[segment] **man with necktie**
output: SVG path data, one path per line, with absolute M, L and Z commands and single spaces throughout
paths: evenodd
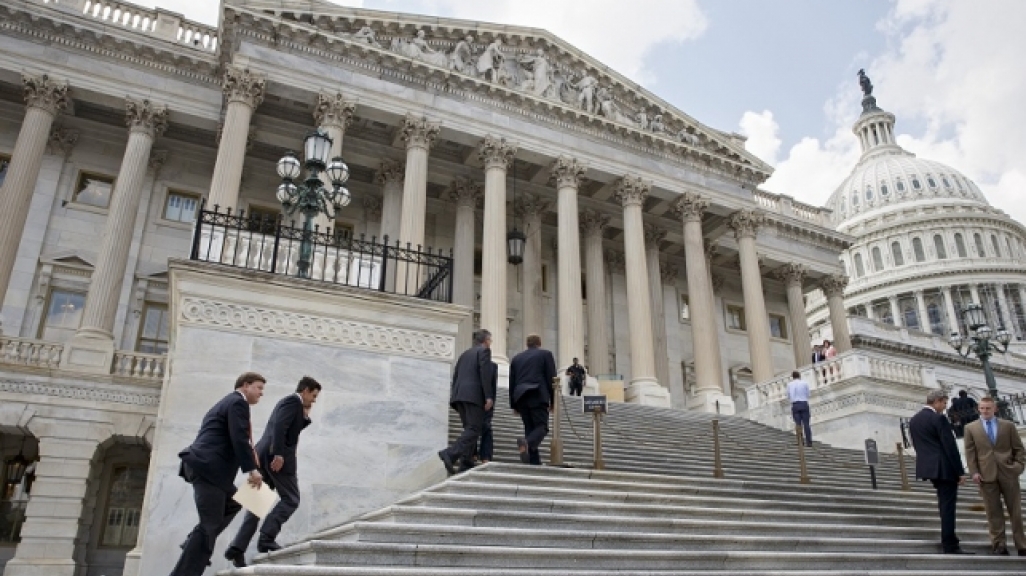
M 258 403 L 263 394 L 266 378 L 254 372 L 246 372 L 236 380 L 235 389 L 212 407 L 203 418 L 197 437 L 191 445 L 180 452 L 180 476 L 192 485 L 199 521 L 182 546 L 182 553 L 170 576 L 201 576 L 209 563 L 217 538 L 242 507 L 231 498 L 236 492 L 234 481 L 239 469 L 248 474 L 248 482 L 257 489 L 264 481 L 258 469 L 258 462 L 252 442 L 252 432 L 249 407 Z
M 1026 454 L 1015 424 L 996 418 L 996 401 L 986 396 L 978 402 L 979 419 L 965 426 L 964 438 L 966 459 L 973 481 L 978 485 L 984 504 L 988 521 L 988 528 L 993 554 L 1008 555 L 1002 497 L 1012 526 L 1013 541 L 1019 556 L 1026 556 L 1026 543 L 1021 506 L 1021 493 L 1019 479 L 1026 467 Z

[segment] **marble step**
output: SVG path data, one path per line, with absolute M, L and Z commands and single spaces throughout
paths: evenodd
M 938 576 L 940 572 L 933 570 L 875 570 L 871 569 L 851 570 L 846 569 L 828 570 L 757 570 L 745 569 L 679 570 L 622 570 L 534 569 L 500 568 L 494 569 L 464 568 L 396 567 L 360 566 L 350 567 L 324 566 L 300 566 L 261 564 L 241 569 L 221 571 L 219 576 L 729 576 Z M 949 564 L 951 571 L 971 572 L 976 569 L 972 561 L 974 555 L 951 559 Z M 1020 566 L 1010 565 L 1003 569 L 988 569 L 987 576 L 1022 576 L 1022 570 Z

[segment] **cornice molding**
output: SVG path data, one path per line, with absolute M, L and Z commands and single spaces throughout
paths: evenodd
M 0 393 L 7 393 L 55 397 L 91 401 L 157 407 L 160 399 L 160 389 L 149 391 L 130 391 L 119 385 L 116 389 L 97 386 L 95 383 L 80 385 L 62 382 L 43 383 L 19 380 L 1 379 L 0 384 Z
M 915 358 L 923 364 L 940 363 L 975 370 L 980 370 L 978 361 L 964 358 L 953 352 L 948 353 L 904 343 L 858 334 L 852 334 L 852 342 L 853 348 L 877 350 L 903 355 L 911 358 Z M 1007 366 L 999 363 L 992 362 L 991 365 L 994 372 L 1006 376 L 1019 379 L 1026 379 L 1026 370 Z

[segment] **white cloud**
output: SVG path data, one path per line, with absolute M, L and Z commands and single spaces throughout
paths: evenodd
M 917 155 L 946 163 L 975 180 L 993 204 L 1026 224 L 1026 124 L 1026 74 L 1022 73 L 1022 55 L 1026 53 L 1026 35 L 1022 34 L 1022 23 L 1026 21 L 1026 2 L 1015 0 L 980 2 L 969 0 L 899 0 L 877 29 L 888 38 L 888 50 L 871 58 L 866 68 L 874 83 L 880 107 L 897 114 L 896 131 L 900 145 Z M 765 184 L 766 188 L 813 202 L 823 202 L 851 170 L 857 159 L 857 144 L 849 129 L 858 111 L 858 88 L 853 81 L 840 87 L 837 98 L 827 104 L 827 119 L 834 128 L 834 135 L 824 142 L 809 137 L 796 144 L 777 165 L 777 173 Z M 908 133 L 909 125 L 922 125 L 921 133 Z
M 747 137 L 745 144 L 745 149 L 769 164 L 775 164 L 782 142 L 778 136 L 779 124 L 774 120 L 773 113 L 765 109 L 761 114 L 750 111 L 745 112 L 740 122 L 741 134 Z

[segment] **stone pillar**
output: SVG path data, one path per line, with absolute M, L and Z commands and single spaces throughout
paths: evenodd
M 646 259 L 651 305 L 653 341 L 653 353 L 655 365 L 655 372 L 657 379 L 661 385 L 669 389 L 670 385 L 666 329 L 665 308 L 663 293 L 662 273 L 660 263 L 660 242 L 666 237 L 666 231 L 651 225 L 645 224 Z
M 894 326 L 899 327 L 904 327 L 904 323 L 896 294 L 888 297 L 892 315 Z
M 848 277 L 842 274 L 828 276 L 821 281 L 821 287 L 827 298 L 830 320 L 833 330 L 833 344 L 839 354 L 852 349 L 850 332 L 847 320 L 847 314 L 844 304 L 844 290 L 848 282 Z
M 792 342 L 796 368 L 801 368 L 811 363 L 812 345 L 811 338 L 809 334 L 804 297 L 803 283 L 807 273 L 807 266 L 797 263 L 790 263 L 777 270 L 777 276 L 785 283 L 789 312 L 789 319 L 792 326 Z
M 542 230 L 541 215 L 551 208 L 552 203 L 538 195 L 527 193 L 517 198 L 514 208 L 515 214 L 522 219 L 526 241 L 522 271 L 523 284 L 522 291 L 522 309 L 523 333 L 525 337 L 532 334 L 543 335 L 545 327 L 542 297 Z
M 394 160 L 387 159 L 382 161 L 375 176 L 375 183 L 382 186 L 382 203 L 380 232 L 382 239 L 387 238 L 389 243 L 393 245 L 399 240 L 399 231 L 402 214 L 403 189 L 405 172 L 403 164 Z
M 402 137 L 406 144 L 407 155 L 399 236 L 403 248 L 408 244 L 415 250 L 424 245 L 426 212 L 426 201 L 429 151 L 435 140 L 439 131 L 439 125 L 428 122 L 426 118 L 417 118 L 411 115 L 406 116 L 402 130 Z
M 697 404 L 707 412 L 714 411 L 716 399 L 729 402 L 729 396 L 724 395 L 724 383 L 722 377 L 720 350 L 715 313 L 712 279 L 706 255 L 702 225 L 702 217 L 709 204 L 706 199 L 697 194 L 686 191 L 674 205 L 675 214 L 682 219 L 685 251 L 688 292 L 691 318 L 695 380 L 693 392 L 698 398 Z
M 733 230 L 738 243 L 748 340 L 754 382 L 759 383 L 772 379 L 774 375 L 770 345 L 770 332 L 762 285 L 760 266 L 756 249 L 756 236 L 758 228 L 764 223 L 765 218 L 761 213 L 746 209 L 731 214 L 728 223 Z
M 1005 293 L 1005 286 L 1001 284 L 996 284 L 995 289 L 1001 309 L 1000 320 L 1002 323 L 1004 328 L 1015 335 L 1012 311 Z
M 979 286 L 976 284 L 970 284 L 969 286 L 973 302 L 982 306 L 982 301 L 979 292 Z
M 216 205 L 223 211 L 228 208 L 237 209 L 247 143 L 252 115 L 264 98 L 266 80 L 263 75 L 252 73 L 247 69 L 230 66 L 225 71 L 223 82 L 223 91 L 227 102 L 224 122 L 212 177 L 209 198 L 207 202 L 210 207 Z
M 111 199 L 105 226 L 83 311 L 81 324 L 72 341 L 65 349 L 64 363 L 77 369 L 105 374 L 109 373 L 114 351 L 114 324 L 120 295 L 123 287 L 131 242 L 144 182 L 154 141 L 167 127 L 167 107 L 154 105 L 148 100 L 139 101 L 128 100 L 126 104 L 126 120 L 129 127 L 128 141 Z
M 475 214 L 483 192 L 481 185 L 467 178 L 461 177 L 452 181 L 446 197 L 456 205 L 456 214 L 453 257 L 454 261 L 453 303 L 473 309 L 475 305 L 474 282 L 475 224 Z
M 492 332 L 493 336 L 491 351 L 493 361 L 500 365 L 500 372 L 505 373 L 508 365 L 507 322 L 506 190 L 506 175 L 517 151 L 517 145 L 508 142 L 503 138 L 488 135 L 479 145 L 479 156 L 485 167 L 485 197 L 482 251 L 482 276 L 481 327 Z
M 931 333 L 931 329 L 928 312 L 924 295 L 923 290 L 917 290 L 913 292 L 917 304 L 917 308 L 919 316 L 919 320 L 920 330 L 927 333 Z
M 651 187 L 638 176 L 626 175 L 615 184 L 615 197 L 622 203 L 624 214 L 624 232 L 626 268 L 625 273 L 627 285 L 631 364 L 631 379 L 625 395 L 628 402 L 665 406 L 670 406 L 670 396 L 667 389 L 660 386 L 656 378 L 653 350 L 651 304 L 646 259 L 642 207 Z
M 953 287 L 949 286 L 941 288 L 948 317 L 948 328 L 949 334 L 953 332 L 959 332 L 960 330 L 959 315 L 955 308 L 952 293 Z
M 588 303 L 587 308 L 587 341 L 589 346 L 588 365 L 593 375 L 610 374 L 611 370 L 609 363 L 609 340 L 606 302 L 607 298 L 603 246 L 603 232 L 609 222 L 609 216 L 595 211 L 587 210 L 582 213 L 580 220 L 581 232 L 584 238 L 585 267 Z
M 0 308 L 2 308 L 10 281 L 39 173 L 54 118 L 70 104 L 68 83 L 56 82 L 45 75 L 35 76 L 23 75 L 24 95 L 26 103 L 26 111 L 12 155 L 6 178 L 0 190 Z
M 42 435 L 38 436 L 40 458 L 36 468 L 36 477 L 26 511 L 26 519 L 21 531 L 21 540 L 16 549 L 14 557 L 6 565 L 3 576 L 75 576 L 79 573 L 75 555 L 91 469 L 91 462 L 99 445 L 86 430 L 69 429 L 66 421 L 45 426 L 54 429 L 64 427 L 64 433 L 57 436 Z M 82 432 L 82 437 L 70 438 L 72 432 Z M 103 518 L 96 518 L 93 522 L 104 522 Z
M 320 92 L 313 114 L 316 123 L 332 140 L 331 152 L 329 158 L 341 157 L 345 132 L 351 123 L 355 109 L 356 103 L 345 99 L 341 93 L 329 94 Z M 314 219 L 314 223 L 322 232 L 329 227 L 335 228 L 335 221 L 324 214 L 320 214 Z M 326 188 L 330 188 L 331 184 L 326 176 L 322 174 L 321 181 Z
M 874 308 L 874 304 L 871 300 L 865 304 L 866 313 L 866 317 L 871 320 L 877 320 L 876 315 Z
M 585 171 L 585 167 L 572 157 L 559 156 L 551 166 L 551 178 L 557 184 L 558 242 L 557 258 L 558 320 L 558 365 L 562 368 L 572 365 L 572 358 L 584 359 L 584 335 L 583 300 L 581 284 L 580 231 L 577 195 L 581 177 Z

